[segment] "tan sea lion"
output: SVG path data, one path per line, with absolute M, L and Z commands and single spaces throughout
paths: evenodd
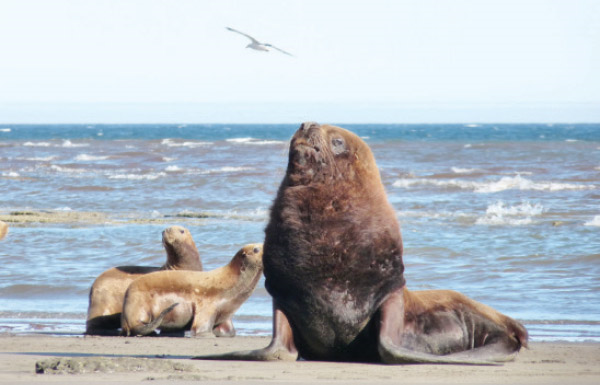
M 448 291 L 409 292 L 405 287 L 402 238 L 395 211 L 388 201 L 374 157 L 366 143 L 353 133 L 338 127 L 304 122 L 291 139 L 288 167 L 272 207 L 264 244 L 264 262 L 265 286 L 273 298 L 273 337 L 270 345 L 263 349 L 196 358 L 205 359 L 265 360 L 295 360 L 299 357 L 310 360 L 376 362 L 392 364 L 411 363 L 452 363 L 483 364 L 509 359 L 527 343 L 527 330 L 516 321 L 459 293 Z
M 0 240 L 4 239 L 8 232 L 9 227 L 8 226 L 5 222 L 1 221 L 0 222 Z
M 135 266 L 119 266 L 107 270 L 97 277 L 92 286 L 89 295 L 89 303 L 86 327 L 86 335 L 119 335 L 118 330 L 121 324 L 120 320 L 124 296 L 129 284 L 142 275 L 161 270 L 193 270 L 202 271 L 202 265 L 199 254 L 191 234 L 188 229 L 180 226 L 172 226 L 162 232 L 162 240 L 167 256 L 167 262 L 161 267 Z
M 193 336 L 205 336 L 212 333 L 218 336 L 235 336 L 235 331 L 231 319 L 234 313 L 248 298 L 254 290 L 262 274 L 262 244 L 248 244 L 238 251 L 229 264 L 215 270 L 202 272 L 188 271 L 163 271 L 147 274 L 135 280 L 128 288 L 125 297 L 121 321 L 123 334 L 127 336 L 146 335 L 153 333 L 156 329 L 160 329 L 161 333 L 190 328 Z

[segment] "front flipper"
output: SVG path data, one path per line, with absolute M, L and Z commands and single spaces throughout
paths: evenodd
M 216 337 L 235 337 L 236 333 L 236 332 L 235 328 L 231 319 L 227 319 L 227 320 L 213 327 L 212 332 Z
M 391 294 L 381 307 L 380 312 L 380 324 L 378 349 L 382 363 L 393 364 L 452 364 L 475 365 L 498 365 L 498 361 L 506 361 L 514 358 L 515 351 L 499 342 L 472 349 L 466 349 L 460 352 L 441 355 L 432 354 L 422 351 L 406 348 L 403 344 L 406 333 L 405 327 L 406 311 L 406 296 L 410 293 L 403 288 Z
M 262 349 L 227 353 L 218 355 L 212 355 L 193 357 L 193 359 L 210 360 L 228 360 L 251 361 L 274 361 L 278 360 L 289 361 L 294 361 L 298 359 L 298 353 L 293 340 L 293 333 L 289 321 L 283 312 L 274 304 L 273 315 L 273 335 L 271 343 L 266 347 Z

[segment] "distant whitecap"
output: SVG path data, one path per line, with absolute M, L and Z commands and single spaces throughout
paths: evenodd
M 23 144 L 23 146 L 30 147 L 49 147 L 52 145 L 48 142 L 32 142 L 28 141 Z
M 584 223 L 585 226 L 591 226 L 600 227 L 600 215 L 596 215 L 593 219 Z
M 437 186 L 443 188 L 455 188 L 472 190 L 477 193 L 494 193 L 507 190 L 524 190 L 547 191 L 576 190 L 595 189 L 596 185 L 553 182 L 542 181 L 538 182 L 525 178 L 520 175 L 512 177 L 507 176 L 495 181 L 480 182 L 455 179 L 443 180 L 420 178 L 404 178 L 396 180 L 392 185 L 401 188 L 410 188 L 416 186 Z
M 167 174 L 163 172 L 158 172 L 160 173 L 140 174 L 120 174 L 109 176 L 109 179 L 115 179 L 136 180 L 155 180 L 161 177 L 163 177 L 167 175 Z
M 183 170 L 179 167 L 180 166 L 175 165 L 172 165 L 165 168 L 165 171 L 170 172 L 178 172 Z
M 257 145 L 265 145 L 280 144 L 284 143 L 283 141 L 273 140 L 263 140 L 250 137 L 244 137 L 242 138 L 232 138 L 226 139 L 227 142 L 240 144 Z
M 74 158 L 74 160 L 79 161 L 97 161 L 104 160 L 108 159 L 108 156 L 97 156 L 85 154 L 80 154 Z
M 76 144 L 67 139 L 63 141 L 62 147 L 68 148 L 87 147 L 89 146 L 89 144 L 83 143 L 78 143 Z
M 502 201 L 497 201 L 487 207 L 485 215 L 482 217 L 477 219 L 476 224 L 481 225 L 505 225 L 518 226 L 531 224 L 533 221 L 533 217 L 541 215 L 544 211 L 544 207 L 540 203 L 532 204 L 526 200 L 516 205 L 511 206 L 507 205 Z
M 455 167 L 451 167 L 452 172 L 459 174 L 468 174 L 477 171 L 477 169 L 473 168 L 465 168 Z

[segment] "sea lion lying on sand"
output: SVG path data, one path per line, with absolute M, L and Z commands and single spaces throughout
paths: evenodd
M 304 122 L 291 139 L 288 167 L 272 207 L 264 244 L 264 262 L 265 286 L 273 298 L 273 339 L 265 349 L 202 357 L 198 359 L 270 360 L 295 360 L 300 357 L 310 360 L 399 363 L 453 363 L 482 364 L 509 359 L 527 342 L 527 330 L 516 321 L 459 293 L 448 291 L 409 292 L 405 287 L 402 238 L 395 211 L 389 203 L 371 150 L 357 135 L 338 127 Z
M 234 337 L 235 331 L 231 319 L 234 313 L 248 298 L 254 290 L 262 274 L 262 244 L 248 244 L 238 251 L 229 264 L 215 270 L 204 272 L 182 271 L 164 271 L 147 274 L 135 280 L 128 288 L 125 297 L 121 321 L 123 334 L 127 336 L 146 335 L 153 333 L 155 329 L 160 329 L 162 333 L 190 328 L 193 336 L 205 336 L 211 334 Z
M 189 230 L 180 226 L 172 226 L 163 231 L 162 240 L 167 256 L 167 262 L 161 267 L 133 266 L 121 266 L 108 269 L 95 279 L 90 291 L 88 312 L 86 326 L 86 335 L 119 335 L 118 329 L 121 325 L 121 313 L 123 306 L 123 299 L 126 291 L 131 282 L 142 275 L 161 270 L 192 270 L 203 271 L 199 253 Z

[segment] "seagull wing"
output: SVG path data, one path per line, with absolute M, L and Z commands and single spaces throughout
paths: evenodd
M 294 55 L 290 53 L 272 45 L 267 43 L 264 44 L 264 46 L 272 48 L 279 51 L 284 54 L 294 57 Z
M 252 41 L 252 43 L 258 44 L 260 45 L 261 43 L 251 36 L 242 32 L 229 27 L 226 27 L 227 30 L 240 34 L 248 38 Z

